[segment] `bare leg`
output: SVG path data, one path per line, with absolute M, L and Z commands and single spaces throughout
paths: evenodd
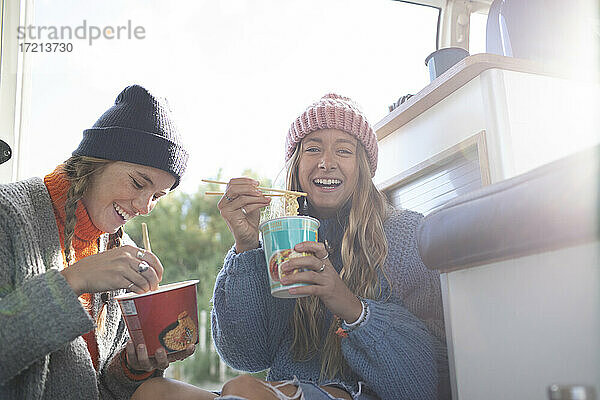
M 348 394 L 345 390 L 333 387 L 323 386 L 321 386 L 322 389 L 337 398 L 341 398 L 349 400 L 352 400 L 352 398 L 349 393 Z
M 167 400 L 171 399 L 192 400 L 211 400 L 218 396 L 215 394 L 192 385 L 176 380 L 165 378 L 152 378 L 142 384 L 135 392 L 131 398 L 131 400 L 149 400 L 158 399 Z
M 222 395 L 233 395 L 243 397 L 250 400 L 277 400 L 277 397 L 270 388 L 263 383 L 265 382 L 248 375 L 243 375 L 232 379 L 225 383 L 222 390 Z M 322 387 L 325 391 L 331 394 L 335 397 L 351 400 L 351 397 L 348 393 L 341 389 L 329 387 Z M 298 387 L 295 385 L 289 384 L 277 388 L 288 397 L 290 397 L 297 393 Z M 266 382 L 276 386 L 282 382 Z

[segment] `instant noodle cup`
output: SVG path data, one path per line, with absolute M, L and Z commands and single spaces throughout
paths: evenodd
M 184 350 L 188 345 L 198 343 L 198 320 L 196 290 L 197 279 L 181 282 L 168 284 L 161 286 L 156 290 L 142 294 L 129 293 L 121 295 L 115 297 L 119 304 L 131 338 L 135 346 L 144 344 L 150 357 L 154 356 L 157 349 L 162 346 L 168 354 Z
M 308 255 L 310 253 L 299 253 L 293 250 L 294 246 L 299 243 L 306 241 L 317 241 L 319 222 L 317 219 L 306 216 L 287 216 L 269 220 L 262 223 L 259 227 L 262 237 L 265 256 L 268 270 L 268 274 L 271 293 L 274 297 L 285 298 L 305 297 L 307 295 L 293 295 L 289 293 L 289 288 L 305 286 L 309 285 L 305 283 L 296 283 L 289 285 L 283 285 L 280 281 L 282 274 L 280 270 L 280 265 L 288 259 Z M 297 273 L 297 270 L 291 273 Z

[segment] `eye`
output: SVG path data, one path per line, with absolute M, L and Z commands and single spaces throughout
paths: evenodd
M 354 153 L 351 150 L 347 149 L 339 149 L 338 152 L 344 155 L 351 155 Z
M 137 189 L 142 189 L 143 187 L 143 185 L 139 183 L 136 179 L 130 176 L 130 177 L 132 181 L 133 186 Z
M 321 150 L 319 148 L 315 146 L 310 146 L 312 147 L 307 147 L 305 150 L 305 152 L 317 152 Z

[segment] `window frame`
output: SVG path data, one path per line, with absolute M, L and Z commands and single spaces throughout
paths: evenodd
M 378 189 L 388 196 L 393 191 L 401 187 L 413 182 L 434 171 L 442 165 L 446 164 L 451 160 L 462 154 L 464 149 L 475 147 L 478 157 L 478 162 L 482 188 L 491 184 L 490 168 L 486 140 L 486 131 L 482 130 L 457 144 L 435 155 L 377 185 Z

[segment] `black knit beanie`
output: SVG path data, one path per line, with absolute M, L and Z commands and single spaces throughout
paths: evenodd
M 188 153 L 182 146 L 181 139 L 171 115 L 170 109 L 166 99 L 155 97 L 146 89 L 138 85 L 133 85 L 125 88 L 117 97 L 114 105 L 105 112 L 96 122 L 91 129 L 83 131 L 83 138 L 78 147 L 72 154 L 79 156 L 87 156 L 117 161 L 121 161 L 144 165 L 160 169 L 172 174 L 177 179 L 172 189 L 179 185 L 180 180 L 186 168 Z

